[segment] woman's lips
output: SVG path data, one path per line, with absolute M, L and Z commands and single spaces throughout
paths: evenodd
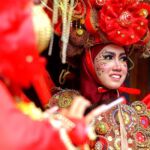
M 114 80 L 118 80 L 117 81 L 121 79 L 121 75 L 119 74 L 113 74 L 109 76 Z

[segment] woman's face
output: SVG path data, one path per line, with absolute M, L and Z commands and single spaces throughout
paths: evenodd
M 103 85 L 107 88 L 112 89 L 116 89 L 120 87 L 124 81 L 126 77 L 128 69 L 127 66 L 127 57 L 123 48 L 116 45 L 111 44 L 106 46 L 97 54 L 97 55 L 94 60 L 94 65 L 96 73 L 98 77 L 98 78 L 102 84 Z

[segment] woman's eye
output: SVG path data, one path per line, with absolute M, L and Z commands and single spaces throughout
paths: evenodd
M 106 60 L 112 60 L 113 58 L 113 56 L 111 55 L 105 55 L 102 57 Z
M 125 56 L 124 56 L 120 58 L 121 61 L 126 62 L 128 61 L 128 58 Z

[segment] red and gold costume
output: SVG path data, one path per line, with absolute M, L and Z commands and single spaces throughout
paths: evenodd
M 32 2 L 27 0 L 14 0 L 16 1 L 7 0 L 7 3 L 3 2 L 0 2 L 0 18 L 1 22 L 0 29 L 0 104 L 0 149 L 7 150 L 15 150 L 34 149 L 38 150 L 53 149 L 75 149 L 75 146 L 81 145 L 86 142 L 90 145 L 91 149 L 100 149 L 104 150 L 114 148 L 119 149 L 124 144 L 130 148 L 140 148 L 144 149 L 149 148 L 149 111 L 146 107 L 150 107 L 149 103 L 150 99 L 148 95 L 143 101 L 147 106 L 142 103 L 135 102 L 131 106 L 125 105 L 120 105 L 120 107 L 114 108 L 98 117 L 94 123 L 95 129 L 98 136 L 97 140 L 87 142 L 87 138 L 85 124 L 81 121 L 72 121 L 59 114 L 48 116 L 35 106 L 24 93 L 22 89 L 33 86 L 43 106 L 45 106 L 51 96 L 50 90 L 54 85 L 49 76 L 45 68 L 46 63 L 45 59 L 39 56 L 38 50 L 41 51 L 45 46 L 37 37 L 37 28 L 33 28 L 33 23 L 37 24 L 36 20 L 32 19 L 32 14 L 37 15 Z M 150 9 L 149 5 L 135 0 L 129 1 L 123 0 L 119 1 L 117 0 L 113 1 L 111 0 L 105 1 L 91 0 L 87 1 L 82 0 L 76 1 L 76 5 L 73 4 L 73 0 L 69 1 L 58 1 L 55 10 L 53 14 L 52 22 L 55 28 L 55 33 L 62 37 L 62 47 L 63 63 L 65 63 L 68 40 L 74 48 L 74 50 L 80 48 L 80 50 L 74 54 L 80 55 L 82 52 L 81 48 L 90 47 L 101 42 L 105 42 L 109 40 L 120 45 L 129 45 L 134 43 L 139 44 L 145 44 L 149 38 L 149 34 L 145 33 L 149 31 L 147 18 Z M 66 95 L 61 93 L 59 98 L 60 106 L 68 105 L 66 102 Z M 68 128 L 75 129 L 68 132 L 60 129 Z M 71 14 L 73 14 L 73 24 L 70 29 L 70 24 L 72 20 Z M 61 16 L 58 12 L 58 7 L 60 7 L 62 11 Z M 127 88 L 120 88 L 120 91 L 127 91 Z M 99 92 L 108 92 L 104 89 L 99 89 Z M 69 36 L 70 30 L 76 32 L 71 32 L 70 41 L 69 40 Z M 69 97 L 69 105 L 72 100 L 73 97 Z M 67 61 L 73 66 L 75 65 L 67 59 Z M 112 97 L 116 98 L 116 94 L 112 93 Z M 49 27 L 51 22 L 46 21 Z M 39 8 L 39 9 L 43 14 L 43 9 Z M 88 37 L 84 44 L 83 43 L 87 36 Z M 133 90 L 132 93 L 136 93 L 138 92 Z M 52 13 L 50 13 L 49 17 L 52 17 Z M 46 30 L 49 34 L 50 34 L 50 30 Z M 70 57 L 72 60 L 72 51 Z M 73 40 L 79 38 L 80 39 L 75 41 Z M 74 30 L 74 22 L 76 27 Z M 46 19 L 44 15 L 43 19 L 48 20 Z M 52 7 L 52 1 L 50 3 Z M 123 137 L 125 140 L 123 143 Z M 91 34 L 93 38 L 91 39 Z
M 71 28 L 70 37 L 68 43 L 66 61 L 68 64 L 74 67 L 74 65 L 72 60 L 74 56 L 79 54 L 79 51 L 85 54 L 81 62 L 82 67 L 81 70 L 81 94 L 91 101 L 93 104 L 98 103 L 98 104 L 109 103 L 115 99 L 121 92 L 125 92 L 131 94 L 140 94 L 140 90 L 125 87 L 124 85 L 119 88 L 114 90 L 110 90 L 104 87 L 97 79 L 93 65 L 93 61 L 96 54 L 101 49 L 101 45 L 109 43 L 114 43 L 127 48 L 127 54 L 132 48 L 136 48 L 133 50 L 138 50 L 138 46 L 142 44 L 142 48 L 143 52 L 146 49 L 145 57 L 148 57 L 149 51 L 149 24 L 148 26 L 149 21 L 150 7 L 146 0 L 146 2 L 136 0 L 81 0 L 77 1 L 74 1 L 74 10 L 72 16 Z M 100 150 L 111 149 L 111 150 L 118 149 L 122 149 L 122 145 L 125 146 L 124 149 L 145 149 L 145 150 L 149 148 L 149 110 L 149 106 L 150 100 L 148 95 L 142 102 L 136 102 L 130 105 L 121 105 L 112 109 L 104 114 L 98 118 L 95 127 L 98 134 L 98 137 L 97 141 L 90 141 L 91 149 L 96 149 Z M 63 92 L 56 95 L 58 96 L 54 95 L 54 102 L 58 104 L 58 106 L 60 102 L 65 102 L 66 105 L 70 104 L 70 97 L 63 99 L 61 96 Z M 65 26 L 67 20 L 62 19 L 61 24 Z M 62 36 L 61 41 L 65 37 L 63 33 L 59 32 L 59 36 Z M 69 5 L 68 12 L 70 12 L 69 9 L 72 8 L 68 1 L 65 2 Z M 62 52 L 64 48 L 61 44 Z M 81 51 L 84 49 L 86 51 Z M 122 117 L 117 117 L 120 115 Z M 143 109 L 145 110 L 143 113 Z

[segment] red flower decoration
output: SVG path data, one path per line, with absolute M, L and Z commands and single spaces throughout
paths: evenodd
M 120 45 L 128 45 L 133 44 L 139 41 L 145 34 L 148 28 L 148 21 L 144 15 L 141 15 L 141 11 L 138 9 L 141 9 L 142 10 L 144 5 L 135 0 L 129 0 L 131 1 L 123 0 L 108 0 L 103 6 L 101 10 L 99 12 L 99 25 L 101 29 L 101 30 L 105 32 L 109 40 Z M 144 7 L 144 9 L 148 8 L 148 6 L 146 7 Z M 149 12 L 149 10 L 146 11 Z

